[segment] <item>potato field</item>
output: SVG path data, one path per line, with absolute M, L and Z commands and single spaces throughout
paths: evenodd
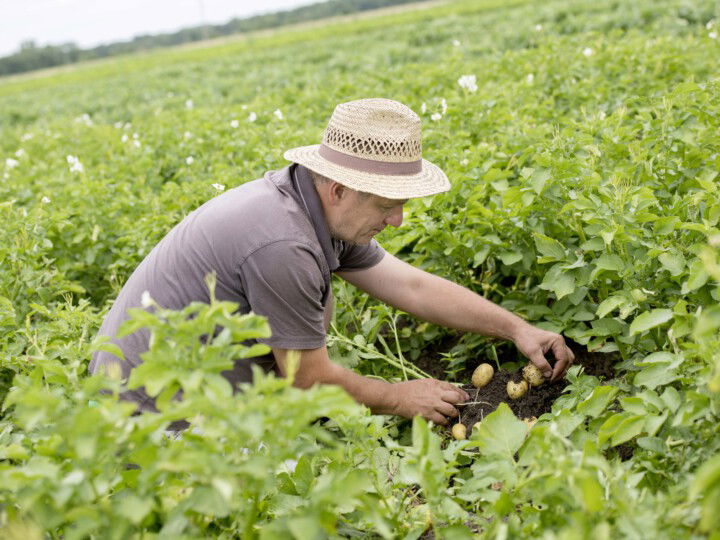
M 232 538 L 263 539 L 377 538 L 720 539 L 720 4 L 713 0 L 461 0 L 433 2 L 354 19 L 343 19 L 0 79 L 0 537 L 18 539 Z M 453 186 L 448 193 L 407 203 L 402 226 L 377 237 L 385 249 L 411 264 L 469 287 L 534 324 L 564 334 L 577 359 L 564 380 L 531 386 L 516 400 L 506 394 L 528 361 L 508 342 L 453 331 L 412 318 L 364 295 L 338 279 L 334 283 L 337 308 L 327 342 L 333 360 L 365 375 L 392 381 L 431 376 L 463 385 L 474 400 L 460 410 L 464 439 L 424 420 L 375 415 L 336 386 L 295 389 L 286 379 L 262 375 L 236 396 L 220 373 L 238 356 L 255 354 L 239 342 L 268 335 L 268 323 L 255 315 L 238 316 L 231 303 L 194 304 L 181 311 L 134 312 L 131 327 L 151 330 L 153 343 L 133 381 L 158 396 L 159 413 L 133 414 L 134 406 L 118 399 L 119 377 L 87 374 L 92 351 L 113 348 L 96 333 L 125 280 L 158 241 L 191 210 L 225 190 L 285 166 L 284 150 L 318 142 L 336 104 L 365 97 L 385 97 L 404 102 L 423 118 L 423 156 L 444 168 Z M 485 362 L 494 376 L 480 389 L 471 386 L 472 371 Z M 171 421 L 188 419 L 193 428 L 175 437 L 165 431 Z M 214 339 L 201 342 L 218 324 L 227 329 Z M 182 402 L 169 399 L 182 388 Z

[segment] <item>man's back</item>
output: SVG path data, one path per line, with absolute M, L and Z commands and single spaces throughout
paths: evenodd
M 207 202 L 191 213 L 169 232 L 147 256 L 129 278 L 104 321 L 99 334 L 106 335 L 123 350 L 126 362 L 120 362 L 124 378 L 128 376 L 131 369 L 141 363 L 140 354 L 148 349 L 149 333 L 143 329 L 119 339 L 114 337 L 121 324 L 128 318 L 127 308 L 141 307 L 143 294 L 146 290 L 158 304 L 166 308 L 180 309 L 194 301 L 210 302 L 204 279 L 209 272 L 217 274 L 216 298 L 238 303 L 240 312 L 259 311 L 248 296 L 247 291 L 258 272 L 243 272 L 244 262 L 262 257 L 272 258 L 274 253 L 289 253 L 276 264 L 302 265 L 309 275 L 320 276 L 314 283 L 326 289 L 330 273 L 311 222 L 289 180 L 288 168 L 279 171 L 270 171 L 262 178 L 234 188 Z M 118 359 L 110 353 L 102 351 L 96 354 L 90 366 L 92 373 L 108 363 L 118 363 Z M 142 391 L 128 391 L 124 396 L 140 404 L 140 408 L 152 408 L 151 402 Z

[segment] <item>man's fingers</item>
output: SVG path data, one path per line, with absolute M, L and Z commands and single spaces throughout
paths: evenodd
M 446 399 L 446 401 L 453 403 L 457 403 L 469 400 L 469 395 L 463 390 L 445 381 L 437 381 L 440 383 L 440 387 L 446 392 L 450 392 L 458 396 L 454 399 L 450 400 Z
M 561 336 L 557 336 L 559 337 L 552 342 L 551 347 L 554 357 L 559 361 L 571 362 L 575 358 L 572 352 L 567 346 Z
M 566 370 L 570 363 L 566 360 L 560 360 L 556 362 L 556 363 L 553 369 L 553 374 L 551 380 L 552 382 L 563 376 Z
M 552 376 L 552 369 L 550 365 L 544 356 L 541 350 L 537 349 L 535 352 L 530 355 L 530 359 L 541 371 L 546 378 Z
M 434 412 L 423 416 L 427 419 L 425 420 L 429 420 L 438 425 L 448 425 L 448 419 L 440 413 Z
M 459 413 L 455 407 L 451 404 L 443 400 L 439 400 L 434 406 L 435 410 L 446 416 L 455 417 L 459 415 Z
M 440 397 L 442 398 L 442 402 L 452 409 L 452 414 L 447 414 L 444 416 L 457 416 L 458 414 L 457 409 L 452 406 L 458 403 L 462 403 L 462 401 L 457 401 L 456 397 L 457 395 L 450 392 L 443 392 Z M 439 410 L 440 410 L 440 407 L 434 407 Z M 447 410 L 446 407 L 442 409 Z
M 552 379 L 553 381 L 563 377 L 574 360 L 574 355 L 569 347 L 567 347 L 561 336 L 552 343 L 552 351 L 557 361 L 554 367 Z

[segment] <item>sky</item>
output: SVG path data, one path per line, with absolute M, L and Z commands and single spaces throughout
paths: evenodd
M 235 17 L 245 17 L 260 13 L 279 11 L 317 2 L 322 0 L 89 0 L 0 0 L 0 57 L 17 51 L 23 41 L 34 40 L 38 45 L 57 44 L 73 41 L 83 48 L 130 39 L 139 34 L 150 34 L 170 32 L 186 27 L 226 22 Z

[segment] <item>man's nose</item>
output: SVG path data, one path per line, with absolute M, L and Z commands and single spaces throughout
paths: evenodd
M 402 223 L 403 219 L 403 207 L 399 207 L 394 209 L 390 215 L 385 219 L 385 224 L 395 227 L 400 227 Z

